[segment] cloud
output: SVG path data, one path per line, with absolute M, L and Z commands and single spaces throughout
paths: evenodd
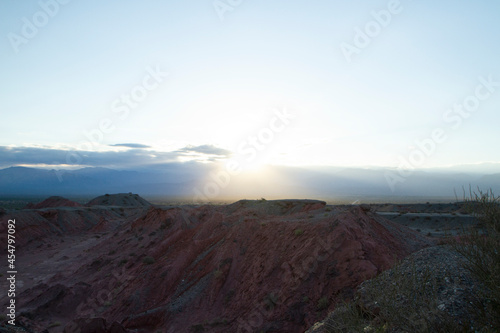
M 165 152 L 152 150 L 138 149 L 131 149 L 119 151 L 85 151 L 55 148 L 39 147 L 14 147 L 0 146 L 0 168 L 4 168 L 12 166 L 43 166 L 55 168 L 82 167 L 104 167 L 118 169 L 147 168 L 156 168 L 161 165 L 171 163 L 179 163 L 203 161 L 204 162 L 217 161 L 215 157 L 228 156 L 231 152 L 211 145 L 202 145 L 200 146 L 188 146 L 177 151 Z M 131 143 L 119 144 L 113 146 L 136 148 L 144 148 L 149 146 Z M 193 156 L 193 152 L 202 156 Z
M 152 147 L 147 145 L 135 143 L 121 143 L 119 144 L 114 144 L 109 146 L 116 147 L 121 147 L 134 148 L 141 149 L 150 148 Z
M 126 169 L 138 167 L 145 167 L 165 163 L 179 162 L 180 153 L 174 152 L 161 152 L 148 150 L 136 149 L 121 151 L 84 151 L 74 150 L 54 149 L 35 147 L 10 147 L 0 146 L 0 167 L 4 168 L 17 165 L 43 165 L 52 166 L 55 168 L 64 168 L 69 166 L 78 167 L 106 167 L 120 169 Z
M 213 145 L 205 145 L 195 146 L 189 145 L 177 151 L 177 152 L 184 153 L 195 153 L 207 155 L 214 155 L 228 157 L 231 155 L 231 152 L 222 148 L 217 147 Z

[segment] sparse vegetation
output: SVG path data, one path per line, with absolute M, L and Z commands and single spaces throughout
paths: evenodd
M 295 236 L 299 236 L 303 234 L 304 232 L 302 229 L 298 228 L 299 229 L 295 229 L 294 232 Z
M 234 295 L 235 294 L 235 290 L 231 289 L 224 297 L 224 304 L 227 305 L 230 301 Z
M 143 263 L 146 264 L 151 264 L 155 263 L 155 259 L 154 258 L 150 256 L 146 256 L 143 260 Z
M 269 310 L 273 310 L 277 304 L 278 303 L 278 299 L 276 295 L 273 293 L 269 293 L 264 299 L 264 303 L 267 309 Z
M 203 325 L 201 324 L 195 324 L 197 325 L 192 325 L 191 327 L 191 331 L 194 332 L 204 332 L 205 330 Z
M 373 328 L 369 323 L 370 314 L 366 312 L 354 302 L 345 303 L 340 306 L 338 306 L 334 313 L 332 313 L 324 323 L 324 332 L 368 332 L 373 331 Z M 375 330 L 375 332 L 385 332 L 385 330 Z M 372 329 L 366 329 L 369 327 Z
M 464 327 L 459 326 L 450 315 L 440 309 L 438 302 L 439 284 L 433 278 L 429 269 L 418 269 L 412 264 L 409 272 L 399 268 L 399 265 L 371 280 L 369 285 L 360 290 L 353 301 L 341 305 L 328 317 L 324 323 L 327 332 L 386 332 L 390 329 L 403 332 L 452 332 L 463 331 Z
M 211 327 L 222 326 L 226 326 L 228 324 L 228 320 L 224 318 L 216 318 L 207 324 L 211 326 Z
M 479 222 L 478 228 L 464 229 L 458 240 L 453 243 L 454 249 L 465 257 L 466 261 L 465 268 L 469 270 L 483 285 L 479 292 L 479 299 L 484 301 L 478 301 L 475 305 L 484 320 L 484 324 L 494 325 L 496 329 L 500 328 L 500 218 L 500 198 L 496 196 L 491 190 L 484 192 L 478 189 L 477 193 L 470 191 L 469 197 L 464 198 L 465 206 L 466 211 L 474 215 Z
M 93 268 L 96 268 L 102 265 L 102 260 L 100 259 L 95 259 L 91 264 L 90 266 Z
M 221 277 L 223 273 L 221 270 L 215 270 L 214 273 L 213 272 L 215 278 L 217 279 Z
M 52 323 L 46 328 L 51 328 L 61 326 L 61 322 L 57 321 Z
M 317 306 L 317 310 L 320 311 L 324 310 L 324 309 L 328 308 L 329 304 L 328 298 L 327 297 L 323 297 L 319 299 Z
M 465 258 L 463 265 L 478 281 L 476 301 L 470 304 L 463 304 L 473 316 L 474 325 L 465 318 L 460 324 L 444 310 L 444 304 L 439 304 L 438 297 L 444 281 L 437 281 L 429 268 L 412 268 L 408 271 L 399 270 L 399 264 L 370 281 L 368 287 L 362 287 L 352 302 L 342 304 L 321 324 L 329 332 L 355 332 L 359 331 L 384 332 L 394 329 L 411 332 L 496 332 L 500 326 L 500 250 L 500 198 L 495 196 L 492 191 L 484 192 L 479 190 L 464 198 L 466 212 L 475 216 L 479 224 L 464 230 L 455 241 L 443 240 L 442 244 L 452 244 L 452 248 Z
M 163 222 L 162 222 L 159 228 L 161 230 L 167 229 L 171 227 L 172 223 L 172 222 L 168 220 Z

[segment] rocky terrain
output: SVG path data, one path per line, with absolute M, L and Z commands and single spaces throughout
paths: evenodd
M 303 332 L 326 317 L 338 301 L 352 296 L 360 283 L 379 274 L 410 254 L 434 244 L 436 239 L 389 220 L 376 212 L 377 208 L 365 205 L 333 206 L 317 200 L 242 200 L 229 205 L 213 206 L 184 205 L 156 207 L 137 195 L 129 193 L 101 196 L 84 205 L 73 205 L 62 199 L 51 199 L 22 210 L 2 210 L 0 232 L 2 244 L 6 244 L 6 226 L 9 219 L 16 219 L 17 321 L 28 332 L 170 332 Z M 0 304 L 6 306 L 7 294 L 1 293 Z M 8 285 L 2 278 L 2 290 Z M 58 208 L 54 202 L 62 203 Z

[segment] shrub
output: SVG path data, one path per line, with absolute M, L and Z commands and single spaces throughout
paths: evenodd
M 276 295 L 274 293 L 270 293 L 265 297 L 263 301 L 264 301 L 265 305 L 268 310 L 273 310 L 278 303 L 278 299 Z
M 217 279 L 221 277 L 223 273 L 221 270 L 215 270 L 214 273 L 214 277 Z
M 320 298 L 317 305 L 317 309 L 320 311 L 324 310 L 324 309 L 328 308 L 329 302 L 327 297 L 324 297 Z
M 191 331 L 194 332 L 204 332 L 205 330 L 203 325 L 202 324 L 198 324 L 196 325 L 192 325 L 191 327 Z
M 302 229 L 298 228 L 299 229 L 295 229 L 294 232 L 295 236 L 299 236 L 303 234 L 304 232 Z
M 146 256 L 143 260 L 143 263 L 146 264 L 151 264 L 155 263 L 155 259 L 154 258 L 150 256 Z
M 469 197 L 464 198 L 466 211 L 472 214 L 478 221 L 478 228 L 463 229 L 458 241 L 453 242 L 454 249 L 465 257 L 465 268 L 468 270 L 482 283 L 483 287 L 479 292 L 480 299 L 485 300 L 475 305 L 481 313 L 485 321 L 484 324 L 493 323 L 497 329 L 500 327 L 500 221 L 500 198 L 495 196 L 491 189 L 485 193 L 478 189 L 477 193 L 470 191 Z
M 232 289 L 225 295 L 224 300 L 224 305 L 226 305 L 230 302 L 233 297 L 235 293 L 235 291 L 236 290 Z
M 228 320 L 224 318 L 216 318 L 207 324 L 210 325 L 212 327 L 220 326 L 224 326 L 228 325 Z
M 61 322 L 57 321 L 52 323 L 46 328 L 52 328 L 56 327 L 61 326 Z

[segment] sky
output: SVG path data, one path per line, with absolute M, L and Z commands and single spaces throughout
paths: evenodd
M 2 167 L 17 165 L 62 168 L 100 166 L 126 169 L 180 162 L 221 163 L 237 162 L 241 167 L 256 170 L 267 164 L 306 167 L 390 167 L 432 168 L 500 161 L 499 139 L 500 107 L 500 3 L 493 1 L 422 1 L 244 0 L 139 1 L 54 0 L 25 1 L 5 0 L 0 3 L 0 158 Z

